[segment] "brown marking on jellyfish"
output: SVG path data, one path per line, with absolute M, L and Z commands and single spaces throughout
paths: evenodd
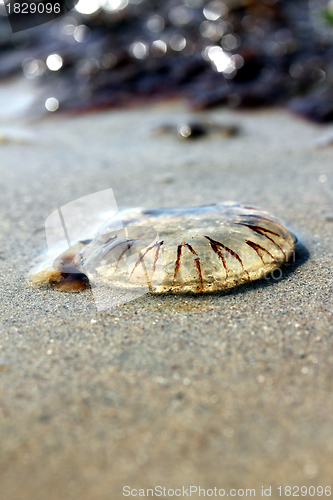
M 190 250 L 192 254 L 196 255 L 197 257 L 198 258 L 194 259 L 194 262 L 196 266 L 200 282 L 200 286 L 199 291 L 202 292 L 204 291 L 204 288 L 202 274 L 201 268 L 200 259 L 197 253 L 190 244 L 186 243 L 185 242 L 185 246 Z
M 280 250 L 283 254 L 285 258 L 286 256 L 286 255 L 284 251 L 279 244 L 275 242 L 272 238 L 265 234 L 267 232 L 274 235 L 279 236 L 284 239 L 289 243 L 285 238 L 277 233 L 274 232 L 267 229 L 262 228 L 259 226 L 254 226 L 249 224 L 243 223 L 235 223 L 237 224 L 245 226 L 252 230 L 256 233 L 267 238 L 269 240 L 280 249 Z
M 212 249 L 218 256 L 222 261 L 224 269 L 226 274 L 225 281 L 227 280 L 228 276 L 228 269 L 227 267 L 225 258 L 218 248 L 213 239 L 212 241 L 208 236 L 204 236 L 209 240 L 210 245 Z
M 250 240 L 245 240 L 246 244 L 248 245 L 255 250 L 258 255 L 263 263 L 264 264 L 265 264 L 261 251 L 266 252 L 272 259 L 272 260 L 276 261 L 275 257 L 266 249 L 260 245 Z
M 172 286 L 173 286 L 177 278 L 179 272 L 181 255 L 183 245 L 185 244 L 183 243 L 177 246 L 177 256 L 175 264 L 175 268 L 173 281 Z
M 174 274 L 173 283 L 172 285 L 173 287 L 178 276 L 180 266 L 180 262 L 182 250 L 182 247 L 187 247 L 193 255 L 196 255 L 197 257 L 194 261 L 198 273 L 200 284 L 199 291 L 202 292 L 204 291 L 203 279 L 202 276 L 200 260 L 197 253 L 190 244 L 184 242 L 180 245 L 178 245 L 177 250 L 177 256 L 175 264 L 175 270 Z
M 160 250 L 162 245 L 163 245 L 164 241 L 160 241 L 162 242 L 156 243 L 156 245 L 157 247 L 153 264 L 153 268 L 152 272 L 151 277 L 152 278 L 155 271 L 157 262 L 159 255 Z
M 256 211 L 260 209 L 257 208 L 249 205 L 245 205 L 239 204 L 241 205 L 236 206 L 236 208 L 243 208 L 249 210 L 254 210 Z
M 272 231 L 262 227 L 258 226 L 258 227 L 261 231 L 265 233 L 269 233 L 281 238 L 287 242 L 290 246 L 294 246 L 292 245 L 291 245 L 287 238 L 285 238 L 282 234 L 276 233 Z M 281 226 L 282 228 L 282 225 Z
M 124 243 L 124 241 L 121 241 L 119 242 L 108 250 L 107 251 L 103 256 L 103 259 L 112 251 L 116 248 Z M 118 237 L 116 236 L 113 238 L 112 238 L 103 244 L 102 246 L 104 246 L 110 242 L 111 242 Z
M 285 240 L 288 244 L 292 246 L 287 238 L 286 238 L 281 234 L 275 232 L 266 228 L 260 226 L 244 223 L 235 223 L 237 224 L 244 225 L 250 228 L 255 230 L 256 229 L 263 232 L 272 234 Z M 276 225 L 280 226 L 283 230 L 284 229 L 281 223 L 274 221 Z M 264 219 L 269 223 L 273 222 L 268 219 Z
M 274 224 L 280 228 L 281 228 L 282 231 L 285 231 L 286 229 L 281 222 L 280 222 L 276 220 L 277 219 L 273 220 L 266 216 L 256 214 L 252 214 L 251 217 L 251 219 L 259 219 L 262 223 L 266 222 L 269 224 L 273 222 Z M 278 233 L 274 233 L 274 232 L 262 227 L 263 226 L 256 226 L 266 231 L 276 235 L 282 238 L 290 244 L 288 240 L 283 235 Z
M 135 240 L 131 240 L 133 241 L 127 243 L 127 248 L 124 249 L 121 253 L 117 261 L 116 265 L 115 270 L 117 270 L 119 263 L 122 258 L 133 245 L 135 242 Z
M 114 275 L 117 270 L 121 259 L 125 254 L 133 245 L 135 241 L 133 239 L 131 243 L 127 243 L 127 247 L 121 253 L 116 263 L 116 265 L 113 273 Z M 118 243 L 110 249 L 103 255 L 103 259 L 101 260 L 104 260 L 107 255 L 116 248 L 124 243 L 124 241 L 121 241 Z M 109 240 L 107 241 L 110 242 L 117 238 L 117 236 L 114 237 Z
M 268 229 L 264 228 L 260 226 L 255 225 L 243 222 L 235 222 L 235 224 L 245 226 L 257 232 L 258 231 L 262 231 L 267 232 L 274 235 L 282 238 L 285 239 L 285 238 L 278 233 L 272 231 Z M 267 222 L 269 222 L 268 219 Z
M 216 245 L 221 247 L 225 250 L 237 260 L 241 265 L 249 280 L 250 278 L 248 271 L 244 268 L 244 266 L 242 260 L 237 253 L 225 245 L 206 236 L 205 236 L 208 240 L 214 242 L 215 244 Z
M 200 283 L 199 292 L 203 293 L 204 292 L 204 288 L 202 275 L 200 262 L 200 258 L 199 257 L 195 259 L 194 260 L 198 272 Z
M 142 261 L 149 251 L 158 246 L 158 251 L 164 242 L 163 241 L 161 242 L 156 243 L 150 247 L 143 253 L 135 264 L 132 270 L 129 278 L 128 281 L 130 280 L 135 270 Z M 156 254 L 155 253 L 154 270 L 155 272 L 155 267 L 157 260 L 158 256 L 158 254 L 156 258 Z
M 103 243 L 103 246 L 108 244 L 114 240 L 117 239 L 117 235 L 110 237 Z M 103 234 L 102 236 L 104 236 Z
M 152 288 L 150 280 L 146 266 L 144 261 L 142 258 L 141 263 L 144 273 L 146 280 L 148 286 L 149 292 L 152 292 Z

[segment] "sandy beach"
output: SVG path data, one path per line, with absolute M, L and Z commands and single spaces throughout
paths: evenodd
M 190 115 L 182 104 L 174 102 L 147 107 L 70 117 L 56 113 L 39 120 L 16 119 L 12 125 L 21 131 L 1 144 L 0 252 L 1 281 L 0 370 L 0 500 L 118 500 L 123 497 L 123 487 L 142 489 L 160 486 L 172 489 L 192 486 L 222 489 L 230 496 L 230 489 L 254 489 L 258 498 L 262 489 L 272 487 L 271 498 L 280 498 L 278 486 L 332 486 L 333 436 L 333 285 L 332 262 L 333 234 L 333 146 L 316 147 L 316 140 L 333 132 L 333 125 L 321 127 L 299 119 L 279 108 L 239 113 L 220 108 L 204 114 L 216 123 L 239 126 L 239 134 L 228 138 L 213 134 L 196 141 L 182 141 L 172 134 L 153 135 L 154 127 L 166 123 L 176 124 Z M 278 216 L 300 239 L 296 262 L 284 267 L 281 279 L 262 280 L 226 292 L 197 296 L 145 296 L 115 309 L 97 312 L 90 289 L 78 294 L 60 293 L 51 289 L 31 289 L 26 278 L 32 263 L 46 247 L 44 221 L 60 205 L 107 188 L 112 188 L 119 208 L 194 206 L 233 200 L 255 204 Z M 5 116 L 0 124 L 12 124 Z M 24 130 L 30 137 L 19 140 Z

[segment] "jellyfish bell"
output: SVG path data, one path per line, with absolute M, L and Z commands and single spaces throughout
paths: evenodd
M 107 230 L 113 225 L 113 219 L 107 220 L 99 235 L 89 240 L 79 241 L 54 260 L 53 268 L 60 273 L 66 273 L 86 275 L 97 287 L 107 284 L 120 293 L 126 290 L 157 293 L 183 293 L 187 292 L 200 293 L 216 291 L 259 279 L 286 263 L 294 253 L 294 249 L 297 239 L 278 219 L 261 209 L 240 203 L 230 202 L 216 205 L 188 208 L 154 209 L 135 208 L 120 212 L 123 228 L 116 231 Z

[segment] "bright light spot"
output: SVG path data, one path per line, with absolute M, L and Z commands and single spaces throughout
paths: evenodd
M 213 62 L 216 67 L 217 72 L 222 72 L 226 71 L 229 65 L 230 65 L 231 59 L 229 55 L 225 53 L 221 47 L 217 46 L 213 46 L 208 49 L 208 58 Z
M 150 16 L 147 22 L 147 26 L 149 30 L 155 33 L 159 32 L 163 30 L 165 25 L 164 19 L 161 16 L 157 15 L 154 15 Z
M 46 100 L 45 105 L 46 109 L 51 112 L 55 112 L 59 107 L 59 102 L 56 98 L 52 97 Z
M 203 12 L 203 13 L 207 20 L 215 21 L 221 17 L 225 16 L 228 12 L 228 8 L 225 4 L 218 0 L 214 0 L 204 7 Z
M 86 41 L 89 37 L 90 33 L 90 29 L 86 26 L 85 25 L 81 25 L 74 29 L 74 39 L 78 42 L 82 42 Z
M 225 53 L 221 47 L 217 46 L 210 46 L 205 49 L 202 54 L 204 59 L 209 60 L 214 64 L 216 71 L 221 72 L 225 75 L 225 77 L 230 79 L 234 77 L 236 73 L 236 68 L 234 60 L 230 56 L 229 54 Z
M 160 40 L 157 40 L 152 43 L 151 51 L 153 56 L 160 57 L 164 55 L 167 51 L 167 45 L 164 41 Z
M 178 35 L 173 35 L 170 40 L 170 45 L 172 49 L 176 51 L 180 51 L 184 49 L 186 46 L 186 39 L 181 35 L 180 35 L 176 34 Z
M 90 15 L 91 14 L 97 11 L 100 7 L 100 0 L 79 0 L 79 1 L 76 6 L 75 9 L 82 14 Z
M 172 24 L 176 26 L 182 26 L 187 24 L 191 21 L 193 17 L 193 13 L 190 9 L 185 6 L 176 6 L 178 7 L 173 7 L 169 12 L 168 16 Z
M 44 61 L 40 60 L 28 59 L 23 62 L 23 71 L 25 76 L 30 79 L 34 79 L 35 78 L 42 75 L 45 72 L 46 68 Z
M 143 59 L 147 57 L 148 55 L 148 47 L 145 43 L 141 42 L 135 42 L 130 46 L 130 50 L 129 48 L 131 54 L 138 59 Z
M 324 183 L 327 182 L 328 178 L 327 175 L 323 174 L 319 176 L 319 181 L 320 183 Z
M 230 62 L 226 68 L 224 71 L 223 69 L 223 73 L 226 78 L 232 79 L 235 75 L 237 72 L 234 65 L 233 65 L 231 61 Z
M 108 12 L 112 12 L 121 10 L 125 8 L 128 4 L 128 0 L 101 0 L 101 5 L 104 10 Z
M 46 63 L 48 67 L 51 71 L 58 71 L 63 65 L 63 60 L 61 56 L 57 54 L 52 54 L 48 56 L 46 60 Z

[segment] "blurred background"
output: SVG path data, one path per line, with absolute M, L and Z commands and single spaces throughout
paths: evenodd
M 333 0 L 149 0 L 79 0 L 75 8 L 65 15 L 46 24 L 13 35 L 3 1 L 0 5 L 0 78 L 4 80 L 21 74 L 38 88 L 33 109 L 41 113 L 69 110 L 75 112 L 94 109 L 125 106 L 181 97 L 191 109 L 198 110 L 222 104 L 235 108 L 274 105 L 286 106 L 295 112 L 318 122 L 326 122 L 333 119 Z

